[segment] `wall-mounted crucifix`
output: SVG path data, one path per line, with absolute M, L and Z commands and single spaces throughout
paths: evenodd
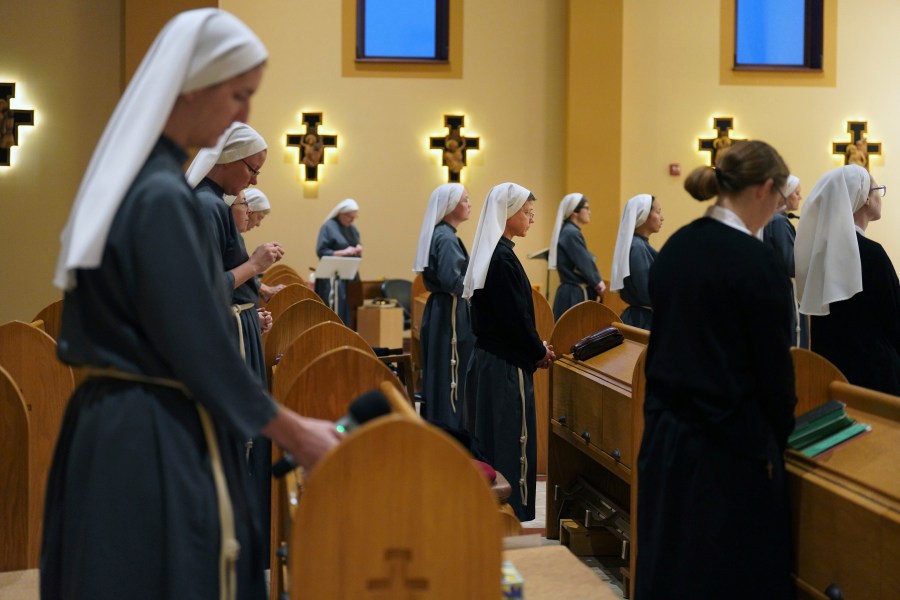
M 713 138 L 702 138 L 698 139 L 698 149 L 701 151 L 706 151 L 710 152 L 710 166 L 715 166 L 718 152 L 729 147 L 735 142 L 746 141 L 742 139 L 731 138 L 729 133 L 733 126 L 734 117 L 713 117 L 713 127 L 717 132 L 717 137 Z
M 322 113 L 302 113 L 302 121 L 306 126 L 306 132 L 298 134 L 287 134 L 287 147 L 299 147 L 299 163 L 305 167 L 304 180 L 309 181 L 318 181 L 318 165 L 324 164 L 325 148 L 337 148 L 337 136 L 320 134 L 317 127 L 323 122 Z
M 430 589 L 428 579 L 407 577 L 408 564 L 412 561 L 412 551 L 408 549 L 394 549 L 385 550 L 385 557 L 390 575 L 387 577 L 368 580 L 366 586 L 369 592 L 388 598 L 399 598 L 399 592 Z
M 867 121 L 847 121 L 847 132 L 851 134 L 851 142 L 833 142 L 832 154 L 844 156 L 844 164 L 857 164 L 867 169 L 869 168 L 869 154 L 881 155 L 881 143 L 874 143 L 868 142 L 865 135 L 867 132 Z
M 464 125 L 464 115 L 444 115 L 444 125 L 448 130 L 448 134 L 442 137 L 430 137 L 430 150 L 442 150 L 442 165 L 448 167 L 448 183 L 460 182 L 461 169 L 467 165 L 467 150 L 479 150 L 479 137 L 468 137 L 461 135 L 460 130 Z
M 10 148 L 18 144 L 18 127 L 23 125 L 34 126 L 34 110 L 11 109 L 10 99 L 15 96 L 15 83 L 0 83 L 0 166 L 10 166 L 11 153 Z

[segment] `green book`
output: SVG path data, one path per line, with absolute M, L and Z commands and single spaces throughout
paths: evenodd
M 815 421 L 832 413 L 837 412 L 843 413 L 846 406 L 845 403 L 837 400 L 830 400 L 796 417 L 794 430 L 796 431 L 805 428 Z
M 789 446 L 795 449 L 801 449 L 855 423 L 842 409 L 838 412 L 833 412 L 811 422 L 803 428 L 797 429 L 789 436 L 788 441 Z
M 856 423 L 823 439 L 800 451 L 801 453 L 809 457 L 814 457 L 853 437 L 871 429 L 870 425 L 862 423 Z

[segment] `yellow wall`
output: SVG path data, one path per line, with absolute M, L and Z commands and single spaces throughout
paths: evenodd
M 868 235 L 885 246 L 895 264 L 900 264 L 900 239 L 890 233 L 900 227 L 900 211 L 890 199 L 900 196 L 900 182 L 892 177 L 892 158 L 897 151 L 891 140 L 900 140 L 900 122 L 897 118 L 896 100 L 900 86 L 889 65 L 896 64 L 900 54 L 900 41 L 891 26 L 900 20 L 900 4 L 891 0 L 840 2 L 825 0 L 826 13 L 837 14 L 836 85 L 775 87 L 764 85 L 721 85 L 720 80 L 720 9 L 726 0 L 686 0 L 676 3 L 665 0 L 625 2 L 624 21 L 622 149 L 622 204 L 632 195 L 646 191 L 660 198 L 666 220 L 662 232 L 650 241 L 657 249 L 676 229 L 702 214 L 708 204 L 693 201 L 682 188 L 683 177 L 669 177 L 668 163 L 680 162 L 684 176 L 709 155 L 695 150 L 698 137 L 710 137 L 712 116 L 735 116 L 735 137 L 765 140 L 777 148 L 800 181 L 805 196 L 824 172 L 843 163 L 840 158 L 831 156 L 831 142 L 846 140 L 846 120 L 868 120 L 870 140 L 883 142 L 884 157 L 873 157 L 871 170 L 876 180 L 889 186 L 882 220 L 869 226 Z
M 547 246 L 558 200 L 563 194 L 563 132 L 566 14 L 559 3 L 542 0 L 522 0 L 514 3 L 465 0 L 462 78 L 343 77 L 341 40 L 342 2 L 333 1 L 223 0 L 221 6 L 242 18 L 264 39 L 271 56 L 261 88 L 254 100 L 249 122 L 265 136 L 271 149 L 258 184 L 273 204 L 272 214 L 247 236 L 248 247 L 274 239 L 286 246 L 285 262 L 303 273 L 316 264 L 315 237 L 324 218 L 336 203 L 351 196 L 362 206 L 358 224 L 365 250 L 361 273 L 364 280 L 386 277 L 412 278 L 411 269 L 424 208 L 431 190 L 446 180 L 439 153 L 427 150 L 427 137 L 443 135 L 443 114 L 466 113 L 466 134 L 480 136 L 482 150 L 471 153 L 462 177 L 473 201 L 472 219 L 460 227 L 460 236 L 470 249 L 484 198 L 492 185 L 511 180 L 530 188 L 538 199 L 536 224 L 517 248 L 533 282 L 545 285 L 546 262 L 524 260 L 525 254 Z M 284 148 L 285 133 L 301 131 L 300 112 L 324 112 L 322 132 L 338 134 L 338 151 L 326 151 L 326 164 L 319 169 L 319 185 L 301 183 L 296 150 Z
M 0 167 L 0 288 L 3 292 L 0 304 L 0 323 L 13 319 L 30 320 L 41 308 L 61 297 L 51 283 L 59 248 L 59 236 L 87 162 L 119 95 L 121 72 L 121 0 L 93 0 L 89 3 L 78 0 L 13 0 L 3 7 L 3 35 L 0 81 L 15 81 L 17 95 L 12 101 L 13 108 L 31 108 L 35 110 L 35 127 L 20 127 L 19 146 L 13 148 L 13 167 Z

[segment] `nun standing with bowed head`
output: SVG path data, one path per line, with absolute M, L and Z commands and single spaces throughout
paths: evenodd
M 621 298 L 630 305 L 621 315 L 623 323 L 648 330 L 651 328 L 653 313 L 649 290 L 649 278 L 650 268 L 659 253 L 649 244 L 649 237 L 659 231 L 663 222 L 662 212 L 659 202 L 652 195 L 641 194 L 631 198 L 626 204 L 618 233 L 614 254 L 610 287 L 614 291 L 621 290 Z
M 535 199 L 530 191 L 514 183 L 504 183 L 491 188 L 482 211 L 464 283 L 463 298 L 471 298 L 472 325 L 476 337 L 475 350 L 469 363 L 466 386 L 467 420 L 474 414 L 474 431 L 478 446 L 486 461 L 503 474 L 513 486 L 509 502 L 520 521 L 533 520 L 535 513 L 536 463 L 536 417 L 532 375 L 537 368 L 549 368 L 555 356 L 551 347 L 541 340 L 536 330 L 531 284 L 514 250 L 513 237 L 525 237 L 533 221 Z
M 783 209 L 778 211 L 764 228 L 762 236 L 763 241 L 773 249 L 782 261 L 788 274 L 792 280 L 792 297 L 794 298 L 791 324 L 792 340 L 792 345 L 802 348 L 808 348 L 808 320 L 800 315 L 794 291 L 795 262 L 794 255 L 794 247 L 796 235 L 795 227 L 790 223 L 790 218 L 796 218 L 792 211 L 798 210 L 801 199 L 800 180 L 795 175 L 790 175 L 781 193 L 786 199 Z
M 560 203 L 549 249 L 548 268 L 559 272 L 560 284 L 556 293 L 553 306 L 554 317 L 557 321 L 563 313 L 573 306 L 584 301 L 597 299 L 605 290 L 605 284 L 596 266 L 595 259 L 588 250 L 580 227 L 590 222 L 591 213 L 587 198 L 579 193 L 573 193 L 565 196 Z
M 430 196 L 423 220 L 413 271 L 421 273 L 426 288 L 430 293 L 424 312 L 421 328 L 421 348 L 426 419 L 430 422 L 450 430 L 461 430 L 466 370 L 474 345 L 468 302 L 462 299 L 463 283 L 469 258 L 466 248 L 457 235 L 457 227 L 469 218 L 471 208 L 467 190 L 460 183 L 448 183 L 437 187 Z
M 865 169 L 857 165 L 846 165 L 830 171 L 821 177 L 808 197 L 797 234 L 795 249 L 797 284 L 801 313 L 811 315 L 810 332 L 811 350 L 822 355 L 836 365 L 852 384 L 895 395 L 900 395 L 900 289 L 897 273 L 883 247 L 865 236 L 868 223 L 880 219 L 885 186 L 879 186 Z
M 645 427 L 638 459 L 638 538 L 636 597 L 645 600 L 677 597 L 793 599 L 791 525 L 783 453 L 792 426 L 795 401 L 793 366 L 790 354 L 790 285 L 782 263 L 754 234 L 766 224 L 783 200 L 781 192 L 789 172 L 778 152 L 762 141 L 739 142 L 718 155 L 716 168 L 700 167 L 687 176 L 684 187 L 696 200 L 718 197 L 705 216 L 681 228 L 664 245 L 650 271 L 650 292 L 654 313 L 646 364 Z
M 82 600 L 174 598 L 263 599 L 266 595 L 259 523 L 250 509 L 252 502 L 241 442 L 263 432 L 310 469 L 340 439 L 332 423 L 304 418 L 272 401 L 241 357 L 234 339 L 235 323 L 230 311 L 231 291 L 223 282 L 223 267 L 201 207 L 182 170 L 189 147 L 213 146 L 233 121 L 246 119 L 268 54 L 259 39 L 237 18 L 215 8 L 180 13 L 164 27 L 127 87 L 94 152 L 61 239 L 62 245 L 54 283 L 66 292 L 58 353 L 62 362 L 85 368 L 86 378 L 68 402 L 48 480 L 41 555 L 41 597 L 46 600 Z
M 250 211 L 250 216 L 247 231 L 259 226 L 264 218 L 271 212 L 271 208 L 270 203 L 266 195 L 257 187 L 245 189 L 245 197 L 248 203 L 248 207 Z
M 352 199 L 345 199 L 334 207 L 325 220 L 319 231 L 317 239 L 317 255 L 320 259 L 326 256 L 362 257 L 362 250 L 359 231 L 353 224 L 359 213 L 359 207 L 356 201 Z M 338 281 L 335 296 L 331 297 L 331 281 L 329 277 L 315 280 L 315 292 L 322 298 L 325 303 L 333 308 L 338 307 L 336 311 L 344 323 L 349 326 L 351 310 L 347 302 L 347 292 L 348 282 L 344 280 Z

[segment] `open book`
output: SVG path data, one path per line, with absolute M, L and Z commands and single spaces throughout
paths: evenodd
M 814 457 L 840 444 L 853 437 L 871 429 L 869 425 L 857 422 L 845 413 L 846 405 L 841 401 L 832 400 L 796 418 L 795 429 L 788 439 L 788 446 L 809 457 Z

